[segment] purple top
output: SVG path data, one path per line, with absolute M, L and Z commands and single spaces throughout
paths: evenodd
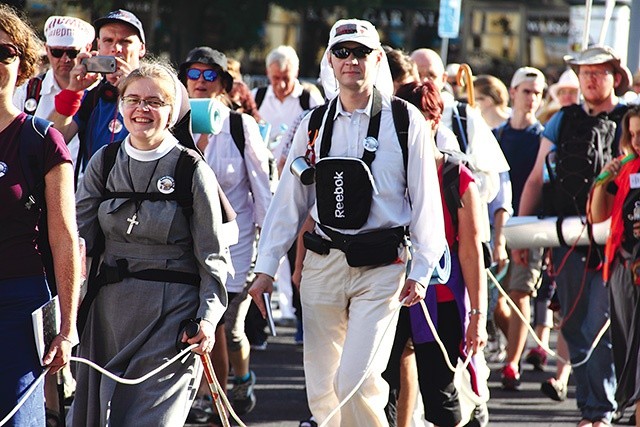
M 6 128 L 0 132 L 0 280 L 5 279 L 43 274 L 43 267 L 35 240 L 37 236 L 37 224 L 39 217 L 38 212 L 25 209 L 24 204 L 20 203 L 26 189 L 26 183 L 19 157 L 19 134 L 26 117 L 23 112 Z M 64 162 L 71 162 L 71 156 L 62 136 L 56 129 L 50 128 L 45 138 L 44 145 L 45 170 L 47 174 L 55 166 Z

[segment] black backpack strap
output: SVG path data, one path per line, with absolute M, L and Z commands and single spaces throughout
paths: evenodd
M 267 91 L 267 87 L 262 87 L 257 89 L 256 93 L 255 100 L 257 107 L 255 108 L 259 109 L 265 97 Z
M 41 97 L 41 88 L 45 73 L 39 75 L 30 79 L 27 84 L 25 103 L 23 107 L 23 111 L 27 114 L 34 114 L 37 108 L 39 101 Z M 30 102 L 31 99 L 34 102 Z
M 406 101 L 396 97 L 394 97 L 391 102 L 392 112 L 394 124 L 403 156 L 403 161 L 406 175 L 408 161 L 408 139 L 409 115 Z
M 106 191 L 106 185 L 108 177 L 115 163 L 119 149 L 123 141 L 116 141 L 107 145 L 104 150 L 102 162 L 103 166 L 102 171 L 102 179 L 103 191 Z
M 231 110 L 230 113 L 230 131 L 232 138 L 242 157 L 244 160 L 245 142 L 246 144 L 245 138 L 242 114 Z
M 176 182 L 176 193 L 178 196 L 177 200 L 182 209 L 185 216 L 189 219 L 193 213 L 193 199 L 192 190 L 193 176 L 198 162 L 201 158 L 195 150 L 189 149 L 184 149 L 181 152 L 175 167 L 174 175 Z
M 309 90 L 305 89 L 304 88 L 299 98 L 299 102 L 301 107 L 303 111 L 309 110 L 310 108 L 310 96 L 311 94 Z
M 43 119 L 28 115 L 20 130 L 19 158 L 24 177 L 27 185 L 27 191 L 23 200 L 25 208 L 29 209 L 34 205 L 39 209 L 45 209 L 44 190 L 45 183 L 44 148 L 44 142 L 45 136 L 52 124 L 48 121 Z
M 328 107 L 326 103 L 314 108 L 311 113 L 309 120 L 308 129 L 308 135 L 309 143 L 312 147 L 314 145 L 317 134 L 323 122 L 323 118 Z
M 463 102 L 456 102 L 455 108 L 453 108 L 452 125 L 451 127 L 460 145 L 460 148 L 463 153 L 466 152 L 468 145 L 467 122 L 467 115 L 466 108 L 467 104 Z
M 443 167 L 442 190 L 446 205 L 451 217 L 455 229 L 457 229 L 458 223 L 458 209 L 463 207 L 459 192 L 460 182 L 460 164 L 453 161 L 445 154 L 445 161 Z

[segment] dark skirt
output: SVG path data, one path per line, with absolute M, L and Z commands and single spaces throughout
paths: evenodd
M 640 286 L 633 285 L 633 279 L 630 271 L 618 259 L 615 263 L 612 276 L 609 282 L 610 297 L 611 327 L 612 346 L 617 380 L 616 400 L 622 408 L 629 407 L 640 398 Z
M 32 326 L 31 313 L 50 299 L 49 290 L 44 276 L 33 276 L 29 277 L 0 280 L 0 342 L 5 343 L 5 351 L 0 352 L 0 419 L 4 418 L 17 404 L 26 391 L 30 387 L 43 371 L 37 354 Z M 34 392 L 8 423 L 7 426 L 45 426 L 44 389 L 42 381 Z

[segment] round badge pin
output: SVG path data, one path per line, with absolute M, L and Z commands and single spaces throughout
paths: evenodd
M 123 130 L 123 125 L 118 119 L 114 119 L 109 122 L 108 127 L 109 131 L 113 133 L 118 133 Z
M 27 112 L 31 113 L 35 112 L 38 103 L 37 102 L 34 98 L 30 98 L 25 101 L 24 107 Z
M 168 194 L 172 193 L 175 189 L 175 181 L 173 177 L 169 176 L 162 176 L 157 182 L 157 188 L 160 192 L 164 194 Z
M 364 147 L 367 151 L 374 152 L 378 149 L 379 145 L 379 143 L 376 138 L 369 136 L 364 139 L 363 144 Z
M 8 168 L 7 164 L 1 161 L 0 162 L 0 178 L 6 175 Z

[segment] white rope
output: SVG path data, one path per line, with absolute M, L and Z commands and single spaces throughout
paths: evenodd
M 397 313 L 407 301 L 406 297 L 395 310 L 386 326 L 380 339 L 375 348 L 371 358 L 367 365 L 364 373 L 360 379 L 353 388 L 339 404 L 338 406 L 331 411 L 325 420 L 323 420 L 319 427 L 325 427 L 331 419 L 332 417 L 336 415 L 347 402 L 351 399 L 369 375 L 373 362 L 375 359 L 386 334 L 396 318 Z
M 6 415 L 0 422 L 0 427 L 6 424 L 15 414 L 31 395 L 35 390 L 40 382 L 42 382 L 45 376 L 49 371 L 51 367 L 47 367 L 27 390 L 26 392 L 9 414 Z
M 591 346 L 584 359 L 576 363 L 572 363 L 558 355 L 540 340 L 531 326 L 529 321 L 524 316 L 517 306 L 502 287 L 491 272 L 487 270 L 488 276 L 500 292 L 505 298 L 507 302 L 526 326 L 529 333 L 537 344 L 548 354 L 553 357 L 555 357 L 561 362 L 567 365 L 574 367 L 582 366 L 584 364 L 588 361 L 600 340 L 609 327 L 611 322 L 609 318 L 606 321 L 596 336 Z

